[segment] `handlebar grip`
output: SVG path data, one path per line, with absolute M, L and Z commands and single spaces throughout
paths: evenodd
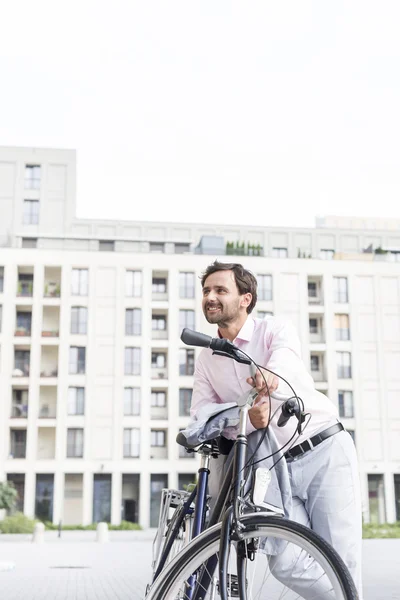
M 191 330 L 185 327 L 182 332 L 181 337 L 182 342 L 188 345 L 204 347 L 209 347 L 212 341 L 211 337 L 201 333 Z

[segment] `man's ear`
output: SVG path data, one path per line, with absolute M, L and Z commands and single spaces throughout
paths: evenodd
M 242 306 L 246 308 L 249 306 L 252 300 L 252 295 L 249 291 L 249 293 L 243 294 L 241 297 L 241 306 Z

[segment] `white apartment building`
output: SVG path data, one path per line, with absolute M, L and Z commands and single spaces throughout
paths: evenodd
M 319 218 L 315 229 L 88 220 L 75 218 L 75 151 L 26 148 L 0 148 L 0 480 L 12 480 L 19 491 L 18 505 L 26 514 L 66 524 L 84 524 L 104 520 L 117 524 L 124 518 L 147 527 L 157 523 L 160 492 L 163 487 L 180 487 L 194 480 L 198 461 L 175 444 L 176 433 L 187 425 L 196 351 L 182 345 L 179 334 L 184 326 L 213 334 L 202 314 L 199 275 L 212 260 L 232 261 L 228 253 L 242 251 L 246 254 L 235 258 L 257 275 L 259 287 L 258 317 L 267 318 L 269 314 L 288 316 L 297 326 L 303 347 L 303 357 L 314 378 L 316 386 L 338 404 L 342 422 L 354 436 L 359 458 L 365 521 L 400 521 L 400 222 L 380 223 L 352 221 Z

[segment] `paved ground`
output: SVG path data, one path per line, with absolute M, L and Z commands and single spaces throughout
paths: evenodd
M 150 575 L 151 549 L 154 532 L 150 530 L 142 532 L 109 532 L 110 540 L 107 544 L 99 544 L 95 542 L 95 532 L 63 532 L 61 540 L 57 538 L 57 532 L 46 532 L 44 544 L 31 544 L 31 536 L 16 536 L 0 535 L 0 563 L 9 562 L 15 563 L 15 569 L 0 572 L 0 600 L 143 600 L 146 583 Z M 364 540 L 364 600 L 400 600 L 400 539 L 394 540 Z

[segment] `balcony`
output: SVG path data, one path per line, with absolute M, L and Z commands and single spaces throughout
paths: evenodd
M 167 316 L 167 311 L 153 310 L 152 315 L 152 339 L 161 339 L 163 340 L 168 339 Z
M 11 418 L 28 418 L 28 411 L 29 397 L 28 388 L 23 388 L 19 389 L 13 387 L 12 395 Z
M 34 283 L 33 267 L 19 267 L 18 270 L 17 295 L 17 296 L 22 297 L 32 297 L 33 293 L 33 281 Z
M 168 272 L 160 271 L 153 271 L 152 280 L 152 300 L 162 301 L 163 300 L 168 300 Z
M 61 267 L 45 267 L 44 286 L 44 297 L 49 298 L 59 298 L 61 293 Z
M 167 368 L 163 368 L 153 367 L 152 365 L 151 372 L 151 378 L 154 379 L 167 379 L 168 377 L 168 370 Z
M 307 288 L 308 286 L 308 303 L 311 305 L 323 305 L 323 296 L 322 281 L 322 277 L 308 277 Z
M 51 459 L 55 459 L 55 427 L 38 427 L 38 435 L 37 458 L 40 460 Z
M 155 446 L 150 448 L 150 459 L 167 459 L 168 457 L 168 450 L 166 446 Z
M 312 352 L 310 356 L 311 374 L 315 382 L 326 382 L 327 378 L 325 366 L 325 357 L 324 353 Z
M 58 337 L 59 335 L 60 311 L 59 307 L 48 306 L 44 306 L 43 309 L 42 332 L 42 337 Z
M 309 313 L 309 335 L 310 343 L 325 343 L 325 338 L 324 321 L 323 316 L 317 314 L 313 314 Z
M 14 368 L 12 374 L 13 377 L 29 377 L 30 373 L 30 350 L 29 346 L 15 346 L 14 355 Z
M 165 388 L 156 388 L 151 390 L 151 399 L 150 414 L 150 418 L 156 420 L 164 420 L 168 419 L 168 404 L 167 406 L 168 390 Z
M 42 346 L 41 353 L 40 376 L 43 377 L 58 377 L 58 346 Z
M 38 416 L 42 419 L 47 419 L 56 418 L 57 414 L 57 386 L 40 386 L 39 399 L 39 411 Z
M 30 337 L 31 335 L 32 309 L 22 306 L 16 306 L 16 326 L 14 335 L 17 337 Z

